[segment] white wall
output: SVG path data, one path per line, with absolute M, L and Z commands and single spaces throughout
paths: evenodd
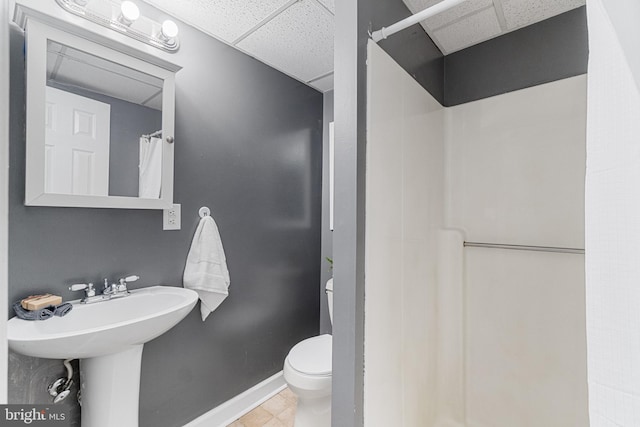
M 448 109 L 449 118 L 448 157 L 448 226 L 465 229 L 467 241 L 584 248 L 584 184 L 586 124 L 586 76 L 579 76 L 461 105 Z
M 586 338 L 583 255 L 528 252 L 467 247 L 464 251 L 465 284 L 464 315 L 465 392 L 466 422 L 467 427 L 588 427 L 586 380 Z M 584 248 L 584 192 L 586 121 L 586 76 L 580 76 L 454 107 L 448 110 L 450 126 L 447 142 L 448 202 L 448 227 L 464 230 L 466 241 L 579 248 Z
M 365 308 L 365 397 L 364 418 L 366 427 L 413 426 L 430 426 L 434 420 L 435 332 L 436 230 L 443 226 L 444 153 L 443 108 L 400 67 L 374 43 L 369 41 L 368 110 L 366 220 L 366 252 L 365 267 L 366 285 Z
M 640 52 L 638 44 L 640 40 L 640 9 L 636 0 L 588 0 L 588 15 L 590 51 L 589 68 L 586 207 L 587 268 L 586 272 L 589 387 L 590 418 L 592 427 L 614 426 L 633 427 L 640 425 L 640 179 Z
M 588 427 L 586 379 L 584 273 L 584 259 L 582 255 L 467 248 L 465 252 L 466 286 L 466 397 L 466 426 L 473 427 Z

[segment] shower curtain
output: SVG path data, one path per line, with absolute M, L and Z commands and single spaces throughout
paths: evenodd
M 162 138 L 151 137 L 151 138 L 144 136 L 140 138 L 140 153 L 139 157 L 140 161 L 139 168 L 139 197 L 144 198 L 157 199 L 160 197 L 162 177 Z
M 640 3 L 636 0 L 587 0 L 590 52 L 588 78 L 587 169 L 586 178 L 586 279 L 589 406 L 591 427 L 617 426 L 630 427 L 640 426 L 640 90 Z

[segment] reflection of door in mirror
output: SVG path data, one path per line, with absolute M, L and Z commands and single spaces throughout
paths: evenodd
M 45 166 L 45 192 L 49 193 L 108 196 L 109 180 L 110 110 L 110 105 L 50 87 L 46 89 L 46 111 Z
M 85 184 L 73 183 L 78 188 L 66 189 L 57 185 L 53 186 L 53 182 L 62 180 L 57 175 L 58 167 L 47 171 L 47 182 L 52 177 L 52 184 L 44 187 L 46 193 L 136 197 L 151 199 L 159 199 L 161 195 L 162 165 L 162 142 L 149 152 L 154 156 L 141 156 L 147 153 L 141 143 L 142 138 L 162 131 L 162 103 L 163 81 L 156 77 L 110 61 L 87 52 L 52 40 L 47 40 L 47 103 L 50 103 L 48 93 L 67 94 L 74 111 L 80 111 L 81 115 L 58 118 L 66 123 L 74 123 L 78 120 L 83 121 L 72 125 L 91 132 L 98 142 L 106 140 L 106 158 L 97 152 L 78 148 L 73 153 L 77 158 L 66 164 L 59 164 L 64 171 L 74 168 L 72 173 L 90 178 L 86 181 L 79 179 Z M 103 125 L 102 116 L 96 113 L 94 106 L 100 105 L 108 107 L 106 129 Z M 76 143 L 76 135 L 60 135 L 68 145 Z M 96 176 L 100 170 L 104 174 Z

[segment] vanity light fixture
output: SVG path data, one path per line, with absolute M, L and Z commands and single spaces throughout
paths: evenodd
M 169 20 L 165 20 L 162 24 L 160 33 L 159 37 L 167 41 L 173 40 L 177 37 L 179 30 L 177 24 L 173 21 Z
M 121 11 L 120 15 L 117 21 L 124 25 L 129 26 L 140 17 L 140 11 L 137 5 L 131 1 L 127 0 L 122 2 L 120 7 Z
M 174 52 L 179 49 L 178 30 L 176 23 L 170 20 L 165 20 L 163 24 L 141 15 L 139 7 L 131 0 L 56 0 L 57 4 L 67 11 L 94 23 L 126 35 L 134 39 L 168 52 Z

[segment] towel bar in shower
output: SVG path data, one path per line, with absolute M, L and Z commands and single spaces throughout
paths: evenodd
M 524 245 L 502 244 L 491 243 L 469 242 L 465 241 L 463 245 L 466 247 L 471 247 L 486 248 L 497 249 L 518 250 L 529 251 L 546 252 L 559 253 L 582 254 L 586 253 L 584 249 L 575 248 L 557 247 L 535 246 Z

